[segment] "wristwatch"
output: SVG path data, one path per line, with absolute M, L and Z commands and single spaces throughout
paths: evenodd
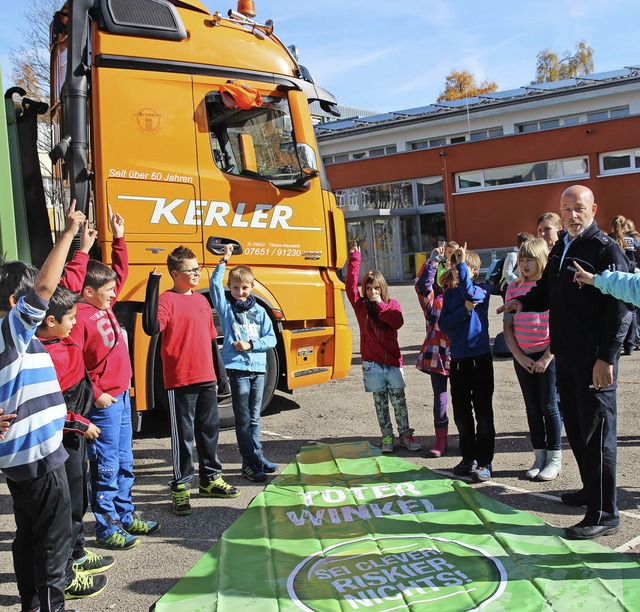
M 228 263 L 228 261 L 225 257 L 221 257 L 219 261 L 219 263 L 226 263 L 224 264 Z

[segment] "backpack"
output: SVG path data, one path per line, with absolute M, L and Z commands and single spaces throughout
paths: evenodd
M 502 272 L 506 257 L 502 257 L 502 258 L 494 260 L 491 264 L 486 274 L 486 278 L 485 279 L 490 288 L 490 293 L 493 295 L 502 295 L 502 290 L 501 286 Z

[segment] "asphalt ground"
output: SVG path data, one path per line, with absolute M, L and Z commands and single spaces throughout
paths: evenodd
M 70 601 L 68 607 L 87 612 L 111 610 L 126 611 L 145 611 L 189 570 L 239 516 L 263 487 L 240 477 L 240 460 L 233 430 L 221 431 L 219 453 L 228 482 L 241 488 L 241 496 L 232 500 L 201 499 L 192 496 L 193 515 L 179 518 L 171 514 L 167 484 L 171 476 L 170 442 L 165 420 L 159 415 L 144 416 L 143 431 L 134 438 L 136 478 L 133 495 L 140 514 L 163 523 L 159 533 L 145 537 L 137 548 L 113 553 L 117 564 L 107 572 L 110 581 L 104 592 L 91 599 Z M 293 396 L 278 394 L 262 421 L 263 439 L 266 456 L 283 466 L 292 461 L 302 445 L 367 440 L 379 445 L 379 433 L 371 396 L 363 391 L 359 349 L 359 336 L 352 310 L 347 306 L 354 337 L 353 365 L 346 379 L 296 391 Z M 533 460 L 523 402 L 511 359 L 494 359 L 495 380 L 494 408 L 497 437 L 493 479 L 486 483 L 471 483 L 484 494 L 515 508 L 533 513 L 559 529 L 576 523 L 583 517 L 583 509 L 564 506 L 558 499 L 561 493 L 579 488 L 578 470 L 568 445 L 564 442 L 563 469 L 556 481 L 532 482 L 523 477 Z M 598 540 L 604 546 L 640 558 L 640 350 L 629 357 L 621 356 L 618 386 L 618 496 L 622 525 L 618 534 Z M 434 440 L 430 378 L 414 368 L 424 335 L 424 319 L 412 286 L 392 286 L 389 293 L 402 304 L 406 323 L 398 334 L 405 361 L 410 422 L 426 451 Z M 4 478 L 0 475 L 0 611 L 20 610 L 11 556 L 11 542 L 15 530 L 10 496 Z M 450 428 L 449 449 L 443 458 L 433 459 L 400 448 L 397 454 L 418 465 L 452 476 L 451 470 L 459 462 L 457 433 L 453 421 Z M 104 553 L 93 544 L 93 515 L 87 513 L 88 548 Z M 501 329 L 501 317 L 492 314 L 489 321 L 492 340 Z M 492 313 L 502 300 L 492 297 Z

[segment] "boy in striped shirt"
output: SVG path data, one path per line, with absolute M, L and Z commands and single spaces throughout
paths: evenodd
M 12 547 L 17 584 L 23 610 L 39 609 L 43 612 L 57 612 L 65 609 L 65 568 L 70 550 L 71 526 L 68 488 L 64 464 L 67 454 L 62 445 L 62 434 L 67 410 L 50 356 L 35 335 L 36 328 L 45 317 L 49 299 L 57 287 L 72 240 L 85 220 L 85 214 L 75 210 L 75 200 L 70 206 L 64 232 L 39 271 L 20 261 L 8 262 L 0 266 L 0 407 L 5 415 L 16 414 L 15 419 L 0 441 L 0 468 L 5 475 L 12 498 L 16 523 L 16 534 Z

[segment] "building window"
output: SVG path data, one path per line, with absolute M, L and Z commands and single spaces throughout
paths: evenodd
M 412 183 L 408 181 L 403 182 L 369 186 L 361 188 L 363 209 L 367 210 L 384 209 L 391 209 L 413 208 L 413 202 Z
M 629 172 L 635 172 L 640 171 L 640 149 L 627 150 L 603 153 L 599 155 L 600 167 L 601 174 L 611 174 Z
M 336 200 L 339 208 L 348 210 L 349 211 L 356 211 L 359 209 L 358 194 L 359 190 L 355 188 L 349 189 L 339 190 L 335 191 Z
M 364 152 L 360 152 L 354 153 L 351 154 L 351 158 L 354 160 L 357 160 L 362 159 L 367 157 L 367 153 L 365 150 Z
M 419 150 L 423 150 L 429 148 L 429 141 L 426 140 L 410 143 L 410 149 L 414 151 Z
M 461 143 L 466 142 L 466 136 L 464 135 L 460 136 L 450 137 L 450 143 L 453 144 Z
M 619 108 L 599 110 L 581 115 L 574 115 L 525 123 L 517 126 L 518 133 L 527 133 L 541 130 L 573 125 L 589 122 L 625 117 L 629 115 L 629 106 Z
M 419 219 L 422 251 L 428 253 L 446 240 L 446 221 L 444 212 L 434 213 L 435 214 L 420 215 Z
M 563 180 L 569 178 L 588 178 L 589 172 L 588 157 L 581 157 L 559 160 L 543 161 L 481 170 L 477 171 L 460 173 L 456 175 L 456 184 L 458 192 L 483 189 L 500 188 L 509 186 L 534 182 Z
M 434 176 L 430 177 L 422 178 L 417 179 L 417 206 L 425 206 L 444 203 L 444 189 L 442 176 Z

